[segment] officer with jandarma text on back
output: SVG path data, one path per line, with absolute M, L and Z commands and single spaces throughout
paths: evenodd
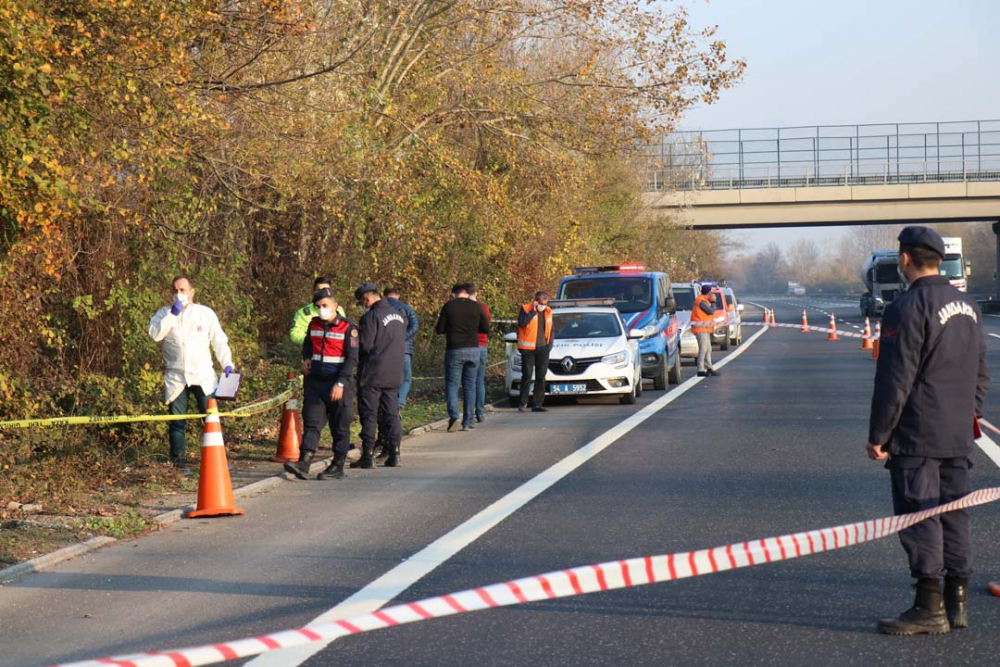
M 910 288 L 885 309 L 872 403 L 867 451 L 872 460 L 884 460 L 890 475 L 894 511 L 898 515 L 926 510 L 958 499 L 970 493 L 970 460 L 989 381 L 981 312 L 975 300 L 953 287 L 939 269 L 945 254 L 945 244 L 938 233 L 926 227 L 910 226 L 899 233 L 899 271 Z M 965 509 L 930 518 L 900 532 L 900 540 L 908 558 L 911 576 L 917 580 L 914 605 L 895 618 L 879 620 L 877 628 L 881 633 L 893 635 L 943 634 L 967 627 L 967 588 L 973 571 L 970 520 Z

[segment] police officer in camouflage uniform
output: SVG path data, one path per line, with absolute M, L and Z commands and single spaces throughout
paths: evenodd
M 872 460 L 884 460 L 890 476 L 895 514 L 913 513 L 956 500 L 970 492 L 969 472 L 977 418 L 981 413 L 989 381 L 980 310 L 975 300 L 953 287 L 939 269 L 945 253 L 944 242 L 937 232 L 925 227 L 911 226 L 901 231 L 899 269 L 910 289 L 886 307 L 871 410 L 868 453 Z M 913 577 L 917 579 L 915 603 L 898 617 L 879 621 L 878 631 L 894 635 L 942 634 L 967 626 L 966 602 L 968 582 L 973 570 L 969 515 L 964 511 L 955 511 L 924 521 L 899 533 Z

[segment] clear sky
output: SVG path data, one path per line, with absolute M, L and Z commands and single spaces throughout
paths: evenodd
M 718 103 L 693 109 L 680 126 L 687 130 L 839 124 L 977 120 L 1000 119 L 1000 0 L 690 0 L 681 3 L 688 8 L 693 27 L 717 25 L 732 57 L 744 58 L 748 64 L 744 80 L 735 88 L 725 92 Z M 738 236 L 753 250 L 773 241 L 785 246 L 806 235 L 822 242 L 844 232 L 827 229 L 741 231 Z

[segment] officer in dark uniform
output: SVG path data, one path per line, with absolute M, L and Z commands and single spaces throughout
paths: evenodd
M 351 464 L 352 468 L 375 468 L 374 450 L 378 431 L 382 432 L 389 455 L 384 464 L 387 468 L 400 465 L 400 446 L 402 431 L 398 403 L 398 393 L 403 380 L 408 320 L 404 312 L 394 307 L 382 297 L 375 283 L 364 283 L 355 292 L 355 297 L 361 306 L 367 309 L 359 324 L 360 336 L 360 372 L 359 409 L 361 421 L 362 454 L 359 460 Z
M 310 321 L 302 347 L 304 382 L 304 398 L 302 412 L 304 431 L 299 461 L 284 463 L 285 470 L 303 480 L 307 479 L 311 462 L 317 449 L 321 429 L 325 422 L 329 426 L 333 441 L 334 458 L 328 467 L 318 475 L 318 479 L 339 479 L 344 477 L 344 463 L 349 449 L 350 425 L 353 420 L 355 388 L 353 375 L 359 360 L 359 333 L 354 324 L 338 314 L 338 305 L 330 288 L 322 288 L 313 295 L 313 302 L 319 314 Z
M 885 460 L 890 474 L 895 514 L 918 512 L 958 499 L 970 492 L 969 471 L 976 419 L 981 413 L 989 381 L 980 310 L 973 299 L 957 290 L 938 272 L 945 253 L 944 241 L 934 230 L 913 225 L 900 232 L 899 270 L 910 289 L 884 310 L 882 336 L 871 410 L 868 455 L 872 460 Z M 941 634 L 967 626 L 966 601 L 968 581 L 973 569 L 969 517 L 965 511 L 955 511 L 925 521 L 899 533 L 913 577 L 917 579 L 915 603 L 898 617 L 878 622 L 879 632 L 896 635 Z

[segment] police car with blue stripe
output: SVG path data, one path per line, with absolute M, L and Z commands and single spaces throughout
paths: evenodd
M 611 299 L 615 307 L 621 314 L 628 331 L 641 333 L 639 340 L 642 376 L 653 380 L 655 389 L 662 390 L 669 384 L 678 384 L 681 380 L 680 332 L 676 313 L 676 306 L 669 277 L 665 272 L 647 271 L 645 266 L 636 264 L 582 267 L 575 269 L 573 275 L 561 278 L 558 289 L 558 299 Z
M 634 404 L 643 391 L 638 340 L 644 336 L 640 330 L 629 331 L 612 299 L 577 299 L 573 300 L 550 300 L 548 305 L 553 309 L 553 332 L 545 386 L 547 396 L 579 396 L 610 395 L 619 397 L 621 403 Z M 521 355 L 517 348 L 517 333 L 506 334 L 507 348 L 506 387 L 512 408 L 518 404 L 522 374 Z

